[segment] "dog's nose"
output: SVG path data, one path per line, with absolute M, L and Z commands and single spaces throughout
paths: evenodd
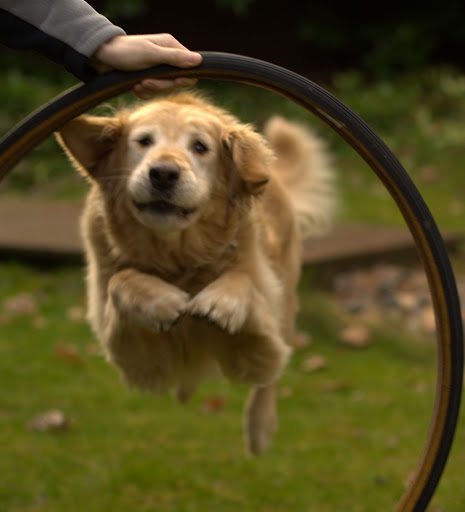
M 150 168 L 149 174 L 150 182 L 154 188 L 160 191 L 166 191 L 170 189 L 175 185 L 179 178 L 180 174 L 180 168 L 176 164 L 166 163 L 158 164 Z

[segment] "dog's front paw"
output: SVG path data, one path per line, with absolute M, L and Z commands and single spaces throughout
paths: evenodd
M 147 304 L 145 315 L 145 320 L 154 330 L 163 331 L 169 330 L 186 312 L 189 299 L 189 295 L 185 292 L 172 286 L 172 290 L 167 291 L 161 296 L 155 297 L 150 304 Z
M 231 334 L 234 334 L 241 330 L 248 317 L 250 305 L 250 292 L 247 286 L 241 286 L 242 283 L 236 282 L 229 286 L 223 286 L 224 283 L 214 282 L 196 295 L 190 302 L 188 307 L 188 311 L 192 316 L 204 318 Z
M 122 319 L 142 325 L 155 332 L 168 330 L 175 324 L 186 311 L 190 296 L 186 292 L 153 276 L 145 275 L 129 269 L 119 273 L 112 278 L 109 285 L 110 307 L 116 317 Z

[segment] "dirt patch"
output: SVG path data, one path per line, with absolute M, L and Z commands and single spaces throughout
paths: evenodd
M 436 324 L 431 295 L 425 273 L 422 267 L 418 266 L 411 267 L 394 264 L 384 264 L 378 263 L 365 268 L 338 273 L 333 278 L 330 284 L 330 294 L 345 313 L 354 319 L 396 322 L 409 330 L 430 336 L 434 336 L 436 329 Z M 461 274 L 456 276 L 458 290 L 461 303 L 462 319 L 465 319 L 465 275 Z M 355 331 L 348 334 L 348 339 L 362 340 L 367 337 L 367 332 L 359 332 Z

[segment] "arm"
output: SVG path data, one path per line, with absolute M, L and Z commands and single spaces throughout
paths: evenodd
M 83 81 L 89 81 L 98 73 L 103 73 L 114 69 L 125 71 L 144 69 L 164 63 L 186 68 L 198 65 L 201 61 L 200 54 L 189 51 L 170 34 L 155 34 L 127 36 L 123 30 L 98 13 L 83 0 L 0 0 L 0 42 L 15 49 L 32 49 L 63 66 L 70 72 Z M 132 89 L 137 96 L 146 99 L 155 91 L 176 85 L 192 85 L 192 80 L 181 78 L 171 80 L 144 80 Z
M 117 36 L 126 34 L 121 28 L 115 26 L 103 16 L 99 14 L 88 4 L 81 0 L 42 0 L 38 1 L 22 0 L 0 0 L 0 42 L 15 49 L 33 49 L 50 59 L 62 65 L 69 71 L 80 79 L 86 81 L 95 76 L 96 72 L 89 64 L 89 59 L 102 44 Z

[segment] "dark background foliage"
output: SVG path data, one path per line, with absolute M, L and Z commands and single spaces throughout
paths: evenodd
M 462 0 L 449 0 L 445 2 L 407 2 L 403 0 L 393 0 L 387 3 L 348 2 L 344 0 L 330 0 L 323 2 L 302 2 L 298 0 L 198 0 L 194 2 L 151 2 L 147 0 L 96 0 L 89 2 L 130 33 L 153 32 L 170 32 L 191 49 L 234 52 L 260 58 L 304 72 L 327 73 L 334 69 L 359 68 L 378 78 L 441 62 L 463 65 L 465 46 L 465 5 Z

